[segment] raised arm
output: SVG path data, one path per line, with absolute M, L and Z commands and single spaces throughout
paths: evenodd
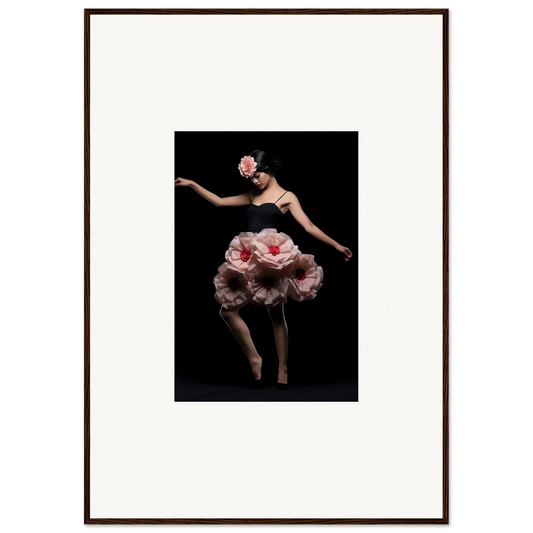
M 340 252 L 345 254 L 345 261 L 347 261 L 353 257 L 353 254 L 349 248 L 341 245 L 327 235 L 314 224 L 304 212 L 298 199 L 294 193 L 290 192 L 286 194 L 289 208 L 293 217 L 306 231 L 308 233 L 317 239 L 330 245 Z
M 236 196 L 226 197 L 222 198 L 208 190 L 192 180 L 189 180 L 179 177 L 175 181 L 175 186 L 186 186 L 190 187 L 207 200 L 218 207 L 227 206 L 238 206 L 247 205 L 251 202 L 250 191 L 241 194 Z

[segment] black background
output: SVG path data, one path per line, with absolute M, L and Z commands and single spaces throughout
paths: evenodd
M 241 158 L 257 148 L 278 157 L 284 167 L 277 178 L 280 188 L 294 192 L 309 219 L 327 235 L 353 252 L 353 259 L 345 262 L 343 254 L 307 233 L 287 210 L 280 230 L 288 234 L 303 253 L 312 254 L 324 272 L 323 285 L 313 300 L 298 302 L 289 297 L 284 307 L 289 337 L 288 374 L 291 385 L 351 383 L 350 399 L 357 401 L 358 363 L 358 132 L 315 132 L 175 132 L 175 176 L 192 180 L 221 197 L 238 195 L 256 187 L 239 173 L 238 166 Z M 223 384 L 240 385 L 251 375 L 251 368 L 241 347 L 219 314 L 220 306 L 216 301 L 213 281 L 231 240 L 242 231 L 247 231 L 246 207 L 217 207 L 189 187 L 175 187 L 175 352 L 176 390 L 175 401 L 193 399 L 195 386 Z M 266 308 L 248 304 L 239 311 L 248 326 L 254 343 L 263 360 L 263 376 L 267 363 L 277 369 L 277 356 L 272 327 Z M 328 400 L 327 394 L 318 394 L 316 400 Z

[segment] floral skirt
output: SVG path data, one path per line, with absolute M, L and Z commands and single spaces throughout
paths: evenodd
M 316 264 L 313 255 L 303 254 L 293 242 L 289 235 L 268 227 L 260 232 L 242 232 L 233 238 L 225 254 L 226 261 L 218 268 L 218 273 L 213 279 L 216 291 L 214 299 L 226 309 L 238 309 L 249 303 L 259 306 L 271 307 L 286 302 L 288 297 L 300 302 L 313 299 L 322 285 L 324 269 Z

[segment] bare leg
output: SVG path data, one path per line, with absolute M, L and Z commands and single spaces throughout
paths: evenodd
M 288 330 L 285 319 L 284 312 L 284 304 L 282 303 L 268 309 L 273 326 L 275 341 L 278 357 L 278 383 L 287 383 L 287 369 L 288 347 Z
M 225 309 L 221 305 L 220 314 L 243 349 L 249 361 L 255 378 L 260 380 L 261 376 L 262 359 L 259 355 L 251 338 L 250 332 L 248 327 L 242 318 L 239 314 L 239 310 L 231 310 Z

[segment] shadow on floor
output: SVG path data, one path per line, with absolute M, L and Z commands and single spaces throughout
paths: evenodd
M 254 389 L 251 383 L 241 382 L 228 383 L 220 382 L 201 382 L 182 376 L 175 376 L 175 401 L 197 401 L 204 402 L 219 401 L 223 402 L 234 401 L 248 402 L 253 401 L 265 402 L 284 401 L 313 401 L 324 402 L 329 401 L 358 402 L 358 385 L 356 380 L 322 383 L 301 383 L 295 382 L 290 384 L 290 388 L 286 390 L 279 390 L 275 389 L 276 377 L 272 375 L 264 376 L 265 382 L 264 387 L 260 389 Z

